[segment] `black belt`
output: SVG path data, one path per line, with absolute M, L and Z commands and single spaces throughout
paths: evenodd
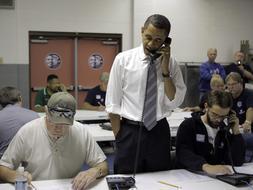
M 130 120 L 126 118 L 122 118 L 122 122 L 128 124 L 133 125 L 137 125 L 135 126 L 139 125 L 137 126 L 142 126 L 145 124 L 143 122 Z

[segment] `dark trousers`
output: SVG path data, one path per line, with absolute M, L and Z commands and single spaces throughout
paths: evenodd
M 167 170 L 171 168 L 170 155 L 170 130 L 169 125 L 166 119 L 161 119 L 157 124 L 150 132 L 143 125 L 140 145 L 140 151 L 138 159 L 137 173 L 144 172 L 149 172 L 156 171 Z M 138 136 L 140 126 L 127 122 L 123 119 L 120 129 L 116 137 L 116 153 L 114 163 L 114 174 L 122 174 L 133 173 L 137 146 Z

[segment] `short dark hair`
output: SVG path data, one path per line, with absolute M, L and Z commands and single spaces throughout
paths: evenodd
M 207 103 L 208 107 L 212 107 L 213 105 L 217 105 L 221 107 L 222 108 L 232 108 L 233 102 L 232 96 L 229 92 L 221 91 L 210 91 L 208 94 L 207 99 Z
M 151 24 L 157 28 L 161 29 L 165 29 L 167 33 L 167 36 L 170 32 L 171 26 L 170 22 L 167 18 L 167 17 L 164 16 L 159 14 L 156 14 L 149 16 L 145 22 L 144 24 L 144 28 L 147 28 L 149 24 Z
M 9 86 L 7 86 L 0 89 L 0 103 L 3 108 L 9 104 L 13 105 L 14 104 L 21 101 L 21 93 L 17 88 Z
M 48 74 L 47 81 L 48 82 L 49 82 L 54 79 L 58 79 L 58 76 L 54 74 L 50 74 L 49 76 Z

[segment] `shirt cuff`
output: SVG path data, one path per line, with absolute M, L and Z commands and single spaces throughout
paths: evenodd
M 116 105 L 106 105 L 106 111 L 109 113 L 117 114 L 120 115 L 121 111 L 121 110 L 120 106 Z

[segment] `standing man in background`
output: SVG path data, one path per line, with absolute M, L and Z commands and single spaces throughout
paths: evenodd
M 21 127 L 28 122 L 35 119 L 39 117 L 39 115 L 35 112 L 25 108 L 22 108 L 22 99 L 20 91 L 14 87 L 8 86 L 1 88 L 0 91 L 0 104 L 3 108 L 0 112 L 0 159 L 7 148 L 10 142 Z
M 226 73 L 227 75 L 232 72 L 236 72 L 240 74 L 243 79 L 244 83 L 248 83 L 249 81 L 253 81 L 253 72 L 250 67 L 249 65 L 244 62 L 245 56 L 243 52 L 237 51 L 234 55 L 234 62 L 225 67 Z
M 224 69 L 223 66 L 216 62 L 215 61 L 215 60 L 217 56 L 217 49 L 215 48 L 211 48 L 207 50 L 208 61 L 204 62 L 200 67 L 200 82 L 199 86 L 200 94 L 200 98 L 207 92 L 211 90 L 210 85 L 210 81 L 214 74 L 215 75 L 220 75 L 225 81 L 226 74 Z
M 61 84 L 57 75 L 51 74 L 52 75 L 48 75 L 47 80 L 47 84 L 46 88 L 44 88 L 39 91 L 38 92 L 35 99 L 35 106 L 34 108 L 36 112 L 45 112 L 45 110 L 44 106 L 48 104 L 47 103 L 52 94 L 59 92 L 66 91 L 66 88 L 62 83 Z
M 109 77 L 109 73 L 107 72 L 103 72 L 100 76 L 100 81 L 101 81 L 100 85 L 97 86 L 89 90 L 82 108 L 88 110 L 104 111 L 105 109 L 105 101 L 107 86 Z
M 134 164 L 137 151 L 138 140 L 140 144 L 140 153 L 137 159 L 137 172 L 143 172 L 165 170 L 170 169 L 170 129 L 166 117 L 170 115 L 172 109 L 176 108 L 183 102 L 186 91 L 186 86 L 185 86 L 180 68 L 175 59 L 171 56 L 169 35 L 171 26 L 169 20 L 163 15 L 156 14 L 149 16 L 141 29 L 142 39 L 142 45 L 136 48 L 121 53 L 116 56 L 111 71 L 108 86 L 106 100 L 106 110 L 109 114 L 114 134 L 116 138 L 116 154 L 114 164 L 114 173 L 132 173 L 134 170 Z M 138 134 L 142 134 L 139 140 Z

